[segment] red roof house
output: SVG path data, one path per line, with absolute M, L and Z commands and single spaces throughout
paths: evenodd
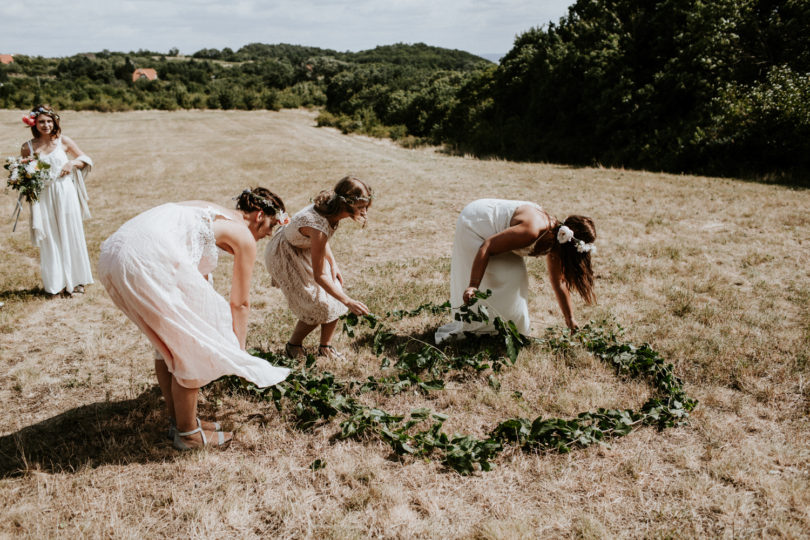
M 151 68 L 138 68 L 133 72 L 132 77 L 132 81 L 135 82 L 141 79 L 145 79 L 151 81 L 158 79 L 156 70 Z
M 0 54 L 0 63 L 5 64 L 10 64 L 14 62 L 13 57 L 13 55 L 7 54 Z

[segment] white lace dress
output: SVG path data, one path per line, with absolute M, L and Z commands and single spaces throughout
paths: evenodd
M 469 283 L 473 260 L 478 250 L 487 238 L 508 228 L 516 209 L 526 204 L 541 209 L 539 205 L 531 202 L 494 199 L 481 199 L 469 203 L 462 211 L 457 220 L 451 264 L 451 306 L 457 308 L 463 305 L 463 294 Z M 480 291 L 492 290 L 491 298 L 478 302 L 486 306 L 491 320 L 497 316 L 505 321 L 512 320 L 522 334 L 529 335 L 531 328 L 528 307 L 528 275 L 524 259 L 531 249 L 530 247 L 490 257 L 485 273 L 479 287 Z M 455 320 L 437 329 L 435 339 L 437 344 L 447 339 L 462 337 L 464 332 L 483 333 L 494 333 L 494 326 L 490 323 L 463 323 Z
M 37 233 L 32 236 L 40 251 L 40 266 L 44 290 L 52 295 L 64 290 L 70 293 L 79 285 L 93 284 L 93 280 L 82 220 L 82 209 L 72 173 L 60 177 L 60 171 L 69 160 L 60 137 L 53 152 L 39 155 L 39 159 L 50 164 L 50 178 L 43 188 L 36 209 L 32 209 L 32 230 L 36 227 Z M 29 140 L 29 151 L 33 156 L 33 148 Z
M 98 267 L 99 278 L 115 304 L 132 320 L 149 339 L 179 383 L 186 388 L 198 388 L 224 375 L 237 375 L 263 388 L 283 381 L 289 373 L 288 369 L 273 366 L 263 359 L 251 356 L 241 349 L 234 331 L 229 302 L 216 292 L 205 276 L 214 270 L 218 256 L 212 224 L 215 219 L 231 219 L 214 209 L 168 203 L 149 210 L 129 220 L 102 244 Z
M 289 308 L 304 324 L 315 325 L 331 322 L 347 312 L 348 308 L 318 285 L 314 278 L 311 257 L 311 240 L 300 232 L 300 227 L 310 227 L 320 231 L 327 235 L 327 239 L 331 237 L 335 231 L 329 224 L 327 219 L 316 212 L 311 204 L 293 216 L 290 222 L 272 237 L 265 250 L 265 264 L 272 278 L 272 284 L 281 289 L 287 299 Z M 325 261 L 325 272 L 331 272 L 329 262 Z

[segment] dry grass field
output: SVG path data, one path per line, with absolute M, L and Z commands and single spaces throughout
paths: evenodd
M 312 112 L 288 110 L 277 112 L 188 112 L 63 113 L 63 128 L 97 164 L 87 183 L 93 217 L 84 224 L 94 265 L 101 242 L 131 216 L 166 201 L 204 199 L 225 204 L 244 187 L 261 184 L 279 193 L 293 212 L 349 172 L 369 181 L 377 195 L 365 230 L 352 223 L 341 226 L 332 243 L 350 293 L 378 313 L 448 298 L 449 258 L 456 215 L 468 201 L 483 197 L 534 199 L 560 218 L 573 212 L 592 216 L 597 224 L 597 306 L 574 305 L 579 323 L 607 318 L 625 327 L 628 341 L 649 343 L 673 364 L 689 395 L 700 401 L 687 426 L 660 431 L 642 427 L 628 436 L 567 454 L 527 452 L 511 447 L 498 456 L 495 470 L 463 477 L 433 460 L 400 459 L 380 440 L 336 440 L 339 419 L 310 431 L 301 431 L 271 404 L 210 388 L 201 393 L 200 412 L 236 430 L 235 443 L 225 451 L 176 452 L 164 438 L 165 420 L 147 341 L 112 303 L 99 283 L 71 298 L 47 298 L 40 288 L 37 250 L 30 245 L 25 225 L 13 232 L 7 216 L 0 227 L 0 371 L 0 537 L 43 538 L 396 538 L 809 537 L 810 521 L 810 191 L 727 179 L 474 159 L 316 128 Z M 483 435 L 506 417 L 569 416 L 599 407 L 636 407 L 647 397 L 647 385 L 621 378 L 585 352 L 562 356 L 535 345 L 501 373 L 499 391 L 487 384 L 487 373 L 453 378 L 443 391 L 394 395 L 363 394 L 362 401 L 399 413 L 425 406 L 448 415 L 445 431 Z M 260 263 L 254 272 L 249 346 L 279 353 L 295 321 Z M 533 292 L 531 307 L 536 337 L 562 325 L 541 260 L 529 261 Z M 318 363 L 341 378 L 360 379 L 380 373 L 379 358 L 344 334 L 336 344 L 350 355 L 348 364 Z M 0 149 L 14 155 L 27 136 L 18 111 L 0 111 Z M 422 315 L 396 323 L 396 332 L 424 337 L 446 320 L 441 315 Z M 218 291 L 228 293 L 230 258 L 222 255 L 214 280 Z M 0 200 L 8 217 L 16 199 L 8 192 Z M 318 458 L 326 467 L 314 471 L 308 466 Z

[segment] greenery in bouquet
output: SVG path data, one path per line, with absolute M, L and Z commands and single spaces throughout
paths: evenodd
M 50 176 L 49 170 L 51 165 L 40 160 L 36 154 L 32 157 L 8 157 L 4 166 L 5 169 L 9 171 L 9 177 L 7 181 L 7 186 L 16 191 L 20 191 L 20 196 L 28 202 L 34 202 L 38 201 L 40 192 L 41 192 L 45 182 Z

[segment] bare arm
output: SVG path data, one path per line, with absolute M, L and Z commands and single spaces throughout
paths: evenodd
M 468 302 L 480 285 L 487 268 L 490 257 L 496 255 L 529 246 L 539 237 L 541 231 L 549 225 L 547 218 L 530 207 L 519 207 L 512 220 L 514 224 L 505 230 L 489 237 L 482 243 L 474 258 L 471 270 L 469 284 L 463 295 L 464 303 Z
M 250 309 L 249 296 L 251 278 L 256 256 L 256 242 L 249 230 L 242 224 L 227 220 L 216 220 L 213 226 L 217 244 L 221 248 L 233 254 L 234 258 L 233 274 L 229 301 L 233 322 L 233 330 L 242 349 L 246 349 L 246 342 L 247 326 Z
M 20 155 L 24 158 L 28 157 L 31 155 L 28 143 L 24 143 L 21 147 Z
M 332 279 L 337 282 L 343 287 L 343 278 L 340 272 L 333 254 L 330 246 L 328 241 L 325 246 L 325 257 L 326 261 L 330 264 Z
M 331 272 L 327 272 L 324 264 L 327 259 L 327 251 L 331 254 L 326 234 L 313 228 L 307 227 L 303 227 L 299 230 L 311 239 L 311 259 L 314 279 L 325 291 L 345 305 L 354 313 L 360 315 L 369 313 L 368 309 L 362 302 L 356 301 L 346 295 L 341 286 L 336 281 L 331 274 Z
M 573 317 L 573 309 L 569 287 L 563 278 L 561 258 L 554 253 L 549 253 L 546 258 L 549 277 L 556 299 L 564 317 L 566 325 L 570 330 L 575 331 L 579 328 Z
M 69 161 L 65 164 L 60 172 L 60 177 L 70 173 L 73 168 L 82 169 L 85 167 L 86 163 L 78 159 L 74 159 Z M 76 157 L 80 156 L 84 154 L 73 140 L 66 136 L 62 136 L 62 141 L 65 145 L 69 153 Z

